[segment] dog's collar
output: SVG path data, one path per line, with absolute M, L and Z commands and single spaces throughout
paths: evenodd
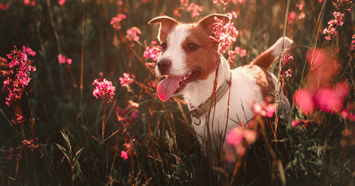
M 216 94 L 215 101 L 212 105 L 213 97 L 213 95 L 210 96 L 205 102 L 201 104 L 196 108 L 191 107 L 191 108 L 190 112 L 192 117 L 199 120 L 199 123 L 197 123 L 193 121 L 196 125 L 199 125 L 200 123 L 200 118 L 201 116 L 209 111 L 223 96 L 227 91 L 230 86 L 230 82 L 226 81 L 217 89 Z

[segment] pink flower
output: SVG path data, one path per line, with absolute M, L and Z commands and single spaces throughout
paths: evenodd
M 214 23 L 213 31 L 214 37 L 212 36 L 209 38 L 216 42 L 220 43 L 218 51 L 224 53 L 226 52 L 227 48 L 229 48 L 236 40 L 239 35 L 239 33 L 234 26 L 234 23 L 232 22 L 226 23 L 228 24 L 223 25 L 223 20 L 221 20 L 216 17 L 215 16 L 216 23 Z M 234 16 L 230 16 L 230 19 L 234 18 L 232 17 Z
M 117 16 L 112 18 L 111 22 L 110 23 L 113 27 L 113 28 L 117 30 L 121 29 L 121 24 L 120 22 L 124 19 L 126 19 L 126 15 L 122 14 L 117 14 Z
M 129 159 L 128 158 L 128 156 L 127 152 L 126 152 L 122 150 L 121 153 L 121 157 L 125 160 Z
M 11 103 L 19 100 L 21 97 L 23 90 L 29 83 L 31 79 L 30 76 L 30 72 L 36 71 L 36 67 L 32 66 L 33 61 L 28 59 L 26 53 L 20 51 L 15 48 L 10 54 L 7 54 L 8 59 L 12 60 L 8 63 L 5 59 L 1 58 L 1 62 L 5 64 L 2 65 L 5 67 L 3 73 L 0 74 L 4 75 L 4 78 L 2 90 L 8 93 L 8 97 L 5 98 L 6 102 L 5 102 L 8 107 Z
M 130 116 L 132 119 L 136 119 L 139 115 L 139 110 L 137 109 L 133 109 L 133 110 Z
M 336 30 L 335 32 L 336 26 L 343 26 L 344 22 L 342 20 L 343 16 L 345 15 L 340 12 L 335 12 L 337 11 L 333 12 L 333 17 L 334 15 L 335 19 L 329 21 L 328 24 L 329 24 L 327 29 L 326 27 L 323 31 L 323 34 L 327 34 L 328 35 L 324 38 L 327 40 L 331 40 L 330 34 L 331 35 L 336 35 L 338 34 Z
M 158 45 L 156 45 L 156 41 L 152 41 L 150 45 L 151 46 L 147 46 L 144 52 L 144 56 L 146 59 L 150 59 L 150 58 L 154 60 L 152 61 L 156 61 L 161 54 L 161 47 Z M 154 66 L 154 63 L 149 63 L 145 65 L 150 66 L 152 66 L 150 65 Z
M 126 39 L 130 41 L 137 41 L 139 40 L 139 36 L 137 36 L 137 34 L 141 34 L 141 33 L 140 29 L 136 27 L 133 27 L 126 31 L 127 35 L 126 34 Z
M 213 3 L 218 4 L 219 3 L 225 5 L 229 4 L 231 1 L 232 0 L 213 0 Z
M 240 155 L 244 155 L 245 149 L 245 148 L 243 144 L 244 139 L 249 145 L 253 143 L 254 143 L 257 138 L 257 134 L 255 131 L 246 129 L 239 127 L 235 127 L 237 128 L 233 128 L 227 135 L 226 140 L 227 144 L 229 144 L 233 146 L 238 154 Z
M 65 2 L 67 0 L 59 0 L 59 5 L 61 5 L 62 6 Z
M 251 130 L 244 130 L 244 137 L 247 142 L 249 145 L 253 143 L 254 143 L 257 138 L 257 133 L 255 131 Z
M 320 109 L 325 112 L 333 112 L 340 111 L 341 108 L 343 108 L 343 101 L 341 96 L 337 95 L 336 91 L 332 89 L 324 88 L 322 88 L 318 90 L 315 95 L 315 101 Z
M 187 9 L 188 12 L 192 12 L 191 16 L 194 17 L 195 17 L 199 16 L 203 9 L 203 6 L 200 6 L 194 3 L 190 3 Z
M 124 86 L 128 88 L 134 81 L 135 77 L 135 75 L 131 74 L 131 75 L 127 73 L 123 73 L 123 77 L 121 77 L 119 78 L 121 86 Z
M 239 47 L 236 47 L 234 51 L 228 51 L 229 59 L 229 61 L 232 65 L 235 59 L 237 53 L 240 57 L 242 57 L 246 56 L 246 50 Z
M 112 82 L 105 79 L 104 79 L 100 83 L 98 79 L 95 79 L 92 85 L 95 85 L 95 88 L 93 92 L 93 95 L 97 100 L 100 96 L 103 100 L 106 96 L 110 98 L 109 102 L 110 101 L 112 100 L 115 93 L 114 93 L 116 89 L 115 86 L 112 86 Z
M 61 54 L 59 54 L 58 57 L 59 64 L 65 64 L 66 61 L 64 56 Z
M 23 118 L 22 114 L 21 116 L 18 116 L 16 120 L 19 121 L 21 121 Z
M 352 39 L 350 49 L 353 50 L 355 49 L 355 33 L 352 37 Z
M 30 6 L 35 6 L 36 4 L 36 2 L 34 1 L 28 0 L 24 0 L 24 5 L 27 6 L 32 5 Z
M 286 66 L 289 62 L 289 61 L 294 59 L 293 56 L 292 56 L 288 53 L 286 51 L 282 54 L 281 59 L 281 65 L 282 63 L 283 67 L 287 67 Z
M 292 121 L 292 126 L 295 127 L 299 126 L 300 125 L 304 125 L 306 127 L 309 121 L 310 120 L 306 120 L 301 119 L 297 120 Z
M 299 89 L 301 90 L 296 91 L 293 97 L 295 103 L 302 112 L 304 114 L 308 115 L 313 112 L 314 108 L 315 110 L 315 105 L 312 98 L 313 97 L 312 93 L 308 90 L 304 89 Z
M 243 141 L 244 136 L 243 135 L 243 129 L 238 127 L 239 128 L 235 128 L 230 131 L 227 135 L 226 140 L 227 143 L 230 144 L 235 147 L 242 143 Z
M 58 57 L 58 61 L 60 65 L 67 63 L 69 65 L 71 65 L 72 61 L 72 59 L 66 57 L 65 55 L 59 54 Z
M 254 116 L 255 115 L 262 115 L 262 116 L 271 118 L 275 112 L 276 110 L 276 106 L 273 104 L 268 104 L 267 106 L 265 102 L 260 103 L 262 104 L 255 103 L 257 104 L 254 104 L 252 109 L 253 109 Z
M 288 22 L 289 24 L 293 24 L 296 17 L 296 12 L 292 11 L 292 13 L 291 11 L 288 17 Z
M 286 77 L 290 78 L 291 76 L 292 78 L 293 69 L 288 69 L 285 73 Z
M 297 6 L 301 12 L 302 11 L 304 6 L 305 6 L 305 4 L 302 0 L 300 4 L 296 4 L 296 8 Z
M 36 52 L 32 50 L 32 49 L 28 47 L 28 49 L 26 46 L 22 46 L 22 52 L 23 52 L 31 56 L 35 56 L 36 54 Z
M 0 9 L 5 10 L 7 10 L 9 6 L 9 5 L 7 2 L 6 4 L 0 3 Z

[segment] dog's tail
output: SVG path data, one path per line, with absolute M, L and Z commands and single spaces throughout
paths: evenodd
M 260 54 L 257 58 L 253 60 L 250 64 L 259 66 L 260 67 L 267 69 L 270 67 L 276 57 L 280 56 L 283 52 L 283 51 L 287 49 L 291 46 L 293 42 L 290 38 L 286 37 L 285 38 L 281 37 L 268 49 Z

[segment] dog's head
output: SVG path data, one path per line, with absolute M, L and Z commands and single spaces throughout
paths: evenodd
M 216 22 L 215 17 L 221 20 L 227 21 L 228 19 L 227 15 L 213 14 L 203 18 L 199 21 L 197 23 L 185 24 L 180 23 L 174 19 L 167 16 L 162 16 L 152 19 L 148 24 L 160 23 L 158 38 L 162 47 L 162 54 L 158 59 L 155 71 L 158 77 L 166 76 L 166 78 L 160 82 L 157 88 L 158 97 L 164 101 L 168 100 L 173 94 L 178 94 L 182 93 L 185 87 L 189 84 L 197 81 L 206 79 L 216 68 L 219 58 L 216 54 L 218 43 L 211 40 L 209 36 L 213 36 L 213 23 Z

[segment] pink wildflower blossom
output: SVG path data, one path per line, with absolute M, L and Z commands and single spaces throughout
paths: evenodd
M 304 1 L 301 1 L 300 4 L 296 4 L 296 7 L 298 7 L 300 11 L 303 11 L 303 8 L 305 5 Z
M 72 61 L 72 59 L 66 57 L 65 55 L 59 54 L 58 57 L 58 61 L 60 65 L 67 63 L 69 65 L 71 65 Z
M 219 3 L 224 5 L 225 6 L 231 2 L 233 2 L 235 4 L 239 3 L 240 4 L 244 3 L 246 0 L 213 0 L 213 3 L 218 4 Z
M 196 17 L 200 15 L 200 14 L 203 10 L 203 6 L 200 6 L 194 3 L 190 3 L 187 9 L 188 12 L 192 12 L 191 15 L 192 17 Z
M 239 3 L 240 4 L 244 3 L 246 0 L 233 0 L 231 1 L 235 4 Z
M 352 39 L 350 49 L 351 50 L 353 51 L 355 48 L 355 33 L 352 37 Z
M 121 151 L 121 157 L 125 160 L 129 159 L 128 158 L 128 156 L 127 152 L 123 151 Z
M 343 107 L 343 99 L 347 96 L 349 91 L 349 87 L 344 83 L 338 83 L 335 89 L 326 88 L 322 88 L 317 91 L 315 95 L 315 101 L 320 109 L 325 112 L 340 112 L 340 111 Z
M 304 89 L 301 89 L 296 91 L 293 97 L 295 103 L 302 112 L 304 114 L 308 115 L 312 113 L 315 108 L 315 105 L 312 99 L 313 97 L 312 93 L 308 90 Z
M 65 2 L 67 0 L 59 0 L 59 5 L 61 5 L 62 6 Z
M 340 112 L 340 116 L 344 118 L 345 119 L 349 119 L 351 121 L 355 121 L 355 116 L 354 112 L 351 107 L 346 108 L 348 109 L 344 109 Z
M 38 140 L 38 137 L 35 138 L 30 140 L 23 140 L 21 146 L 21 148 L 29 148 L 31 151 L 32 153 L 35 149 L 39 149 L 43 148 L 43 145 L 39 144 L 37 144 L 34 142 Z
M 271 118 L 275 112 L 276 111 L 276 107 L 275 104 L 268 104 L 267 106 L 266 102 L 262 102 L 261 104 L 257 103 L 254 104 L 252 110 L 253 108 L 254 115 L 262 115 L 262 116 Z
M 286 71 L 285 72 L 286 77 L 290 78 L 291 76 L 292 78 L 293 69 L 289 69 Z
M 128 41 L 137 41 L 139 40 L 139 36 L 136 34 L 141 34 L 141 33 L 140 29 L 136 27 L 133 27 L 129 29 L 125 32 L 127 33 L 126 38 Z
M 117 14 L 117 16 L 112 18 L 111 22 L 110 23 L 113 27 L 114 29 L 119 30 L 121 29 L 121 21 L 124 19 L 126 19 L 126 15 L 122 14 Z
M 230 22 L 224 25 L 223 22 L 223 20 L 221 20 L 216 17 L 215 16 L 216 23 L 214 23 L 213 31 L 214 37 L 212 36 L 210 36 L 211 39 L 216 42 L 220 43 L 218 51 L 224 53 L 225 53 L 227 49 L 228 48 L 234 43 L 239 35 L 239 33 L 234 26 L 234 22 Z M 230 19 L 232 19 L 232 16 L 230 16 Z
M 344 15 L 343 13 L 339 12 L 335 12 L 337 11 L 333 12 L 333 17 L 334 15 L 335 19 L 331 20 L 328 22 L 329 26 L 323 30 L 323 34 L 327 34 L 328 35 L 324 38 L 327 40 L 331 40 L 331 35 L 336 35 L 334 36 L 338 35 L 338 31 L 337 33 L 336 28 L 338 26 L 343 26 L 344 22 L 343 23 L 342 19 Z
M 8 61 L 1 57 L 0 61 L 2 65 L 0 66 L 1 70 L 1 75 L 5 77 L 3 84 L 2 90 L 8 93 L 8 97 L 6 97 L 6 105 L 10 106 L 11 103 L 19 100 L 26 85 L 28 85 L 31 79 L 30 76 L 30 72 L 36 71 L 36 67 L 32 66 L 33 61 L 27 59 L 27 54 L 16 49 L 6 56 L 12 61 L 8 63 L 6 62 Z
M 7 10 L 9 6 L 9 5 L 7 2 L 6 4 L 0 3 L 0 9 L 5 10 Z
M 281 59 L 281 63 L 285 69 L 286 65 L 290 62 L 289 61 L 294 59 L 293 56 L 292 56 L 287 52 L 286 51 L 282 54 Z
M 292 11 L 291 11 L 289 15 L 287 20 L 289 21 L 287 21 L 288 23 L 289 24 L 293 24 L 295 19 L 296 19 L 296 12 Z
M 162 46 L 156 45 L 156 41 L 152 41 L 150 45 L 151 46 L 147 46 L 144 52 L 144 56 L 146 59 L 150 59 L 150 58 L 154 60 L 152 61 L 156 61 L 161 54 L 161 47 Z M 147 64 L 145 65 L 149 66 L 152 64 Z M 153 64 L 154 66 L 154 63 Z
M 9 160 L 13 160 L 15 157 L 18 161 L 19 160 L 21 159 L 21 155 L 20 154 L 16 154 L 15 150 L 12 148 L 8 148 L 10 149 L 5 150 L 5 152 L 7 155 L 7 159 Z
M 35 6 L 36 4 L 36 2 L 34 1 L 28 0 L 24 0 L 24 5 L 27 6 Z
M 116 89 L 115 86 L 112 86 L 112 82 L 105 79 L 102 80 L 104 81 L 99 82 L 99 79 L 95 79 L 92 85 L 95 85 L 95 88 L 93 92 L 93 95 L 97 100 L 99 96 L 100 97 L 103 99 L 106 97 L 110 98 L 110 102 L 115 94 L 116 93 L 114 93 Z
M 25 46 L 22 46 L 22 52 L 23 52 L 31 56 L 35 56 L 36 54 L 37 53 L 30 48 Z
M 300 120 L 296 120 L 292 121 L 292 126 L 295 127 L 302 125 L 306 127 L 309 122 L 309 120 L 308 120 L 298 119 Z
M 123 73 L 123 77 L 121 77 L 119 78 L 121 86 L 123 87 L 127 87 L 129 89 L 130 87 L 129 86 L 134 82 L 135 76 L 136 75 L 131 74 L 131 75 L 127 73 Z
M 246 50 L 239 47 L 236 47 L 234 51 L 231 50 L 229 51 L 228 52 L 229 57 L 229 61 L 232 65 L 234 61 L 235 59 L 237 53 L 240 57 L 242 57 L 246 56 Z
M 257 133 L 256 132 L 252 130 L 246 129 L 239 127 L 235 127 L 237 128 L 234 128 L 228 133 L 226 138 L 226 142 L 234 147 L 239 155 L 244 155 L 245 149 L 243 143 L 244 139 L 249 145 L 255 142 L 255 141 L 257 137 Z

